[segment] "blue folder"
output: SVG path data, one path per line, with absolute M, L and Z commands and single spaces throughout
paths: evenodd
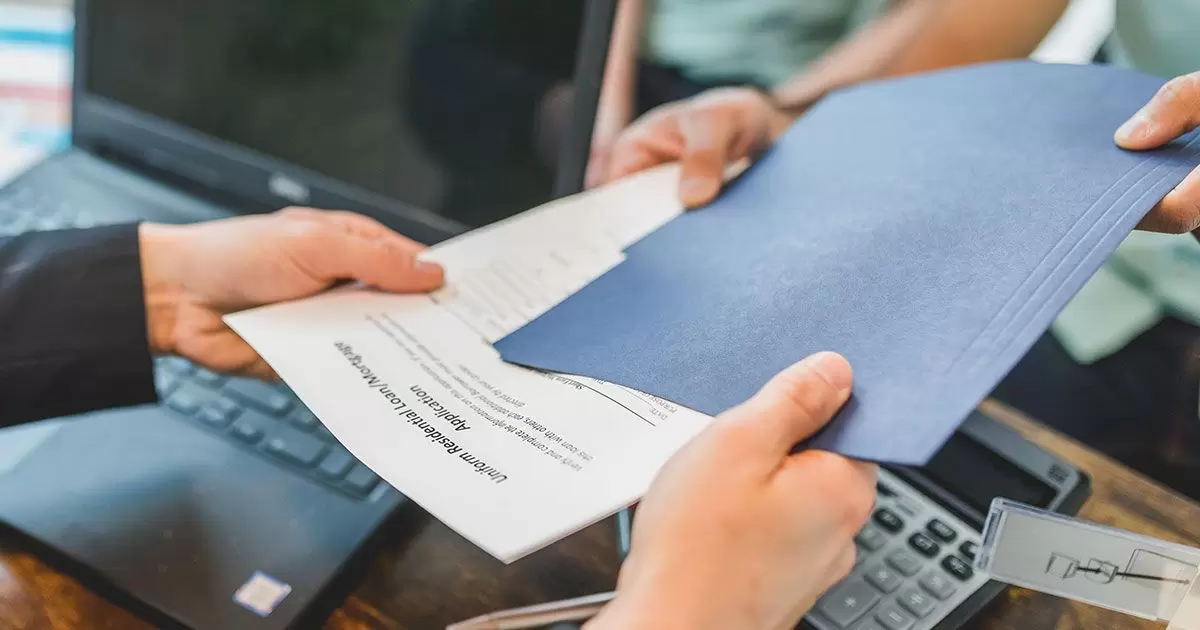
M 616 382 L 713 415 L 746 399 L 776 372 L 815 351 L 832 350 L 845 354 L 856 370 L 856 387 L 849 405 L 807 445 L 867 461 L 923 465 L 1049 326 L 1058 313 L 1150 209 L 1200 162 L 1200 143 L 1195 132 L 1157 151 L 1136 153 L 1116 148 L 1112 133 L 1153 95 L 1165 80 L 1114 67 L 1049 65 L 1022 61 L 994 63 L 872 83 L 840 91 L 826 99 L 794 125 L 771 151 L 708 207 L 677 218 L 628 249 L 627 260 L 547 313 L 495 344 L 505 361 Z

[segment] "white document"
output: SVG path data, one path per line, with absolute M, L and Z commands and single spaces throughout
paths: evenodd
M 344 446 L 393 486 L 456 531 L 502 561 L 511 562 L 637 501 L 670 455 L 709 423 L 709 417 L 651 396 L 592 379 L 537 372 L 504 363 L 490 343 L 513 331 L 622 261 L 622 249 L 681 212 L 675 197 L 676 170 L 665 167 L 602 189 L 548 205 L 449 241 L 425 254 L 447 268 L 447 286 L 432 295 L 392 295 L 355 288 L 231 315 L 225 321 L 259 352 Z

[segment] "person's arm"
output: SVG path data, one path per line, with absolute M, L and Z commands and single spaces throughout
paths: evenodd
M 176 353 L 212 370 L 272 378 L 271 369 L 221 319 L 226 314 L 251 307 L 313 295 L 343 281 L 356 281 L 390 292 L 428 291 L 441 285 L 444 274 L 438 265 L 416 260 L 421 247 L 371 219 L 350 213 L 295 209 L 278 213 L 182 226 L 145 224 L 27 234 L 0 241 L 0 426 L 156 401 L 151 355 Z
M 727 166 L 763 152 L 800 115 L 831 90 L 857 82 L 976 61 L 1027 56 L 1061 16 L 1067 0 L 903 0 L 894 4 L 885 14 L 837 46 L 803 72 L 767 94 L 749 88 L 712 90 L 694 98 L 661 106 L 634 123 L 619 137 L 607 166 L 606 182 L 667 162 L 681 161 L 680 198 L 690 208 L 709 203 L 719 192 Z
M 613 146 L 620 134 L 633 118 L 634 112 L 639 50 L 647 3 L 654 0 L 619 0 L 597 108 L 587 172 L 587 186 L 591 187 L 600 183 L 607 168 L 608 159 Z
M 0 425 L 6 426 L 51 417 L 69 415 L 97 409 L 147 403 L 156 401 L 144 303 L 137 225 L 124 225 L 97 229 L 25 234 L 0 241 Z
M 834 89 L 866 80 L 988 60 L 1025 57 L 1032 53 L 1062 15 L 1069 0 L 901 0 L 894 3 L 884 15 L 832 49 L 807 69 L 775 89 L 772 95 L 780 106 L 797 114 Z

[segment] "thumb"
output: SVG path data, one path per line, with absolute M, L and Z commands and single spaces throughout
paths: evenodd
M 679 126 L 684 145 L 681 160 L 680 199 L 686 207 L 695 208 L 709 203 L 716 197 L 724 182 L 724 170 L 730 159 L 730 150 L 734 143 L 736 134 L 736 117 L 730 110 L 722 109 L 699 109 L 689 112 L 680 119 Z
M 828 423 L 849 397 L 853 381 L 852 368 L 845 358 L 833 352 L 823 352 L 811 356 L 785 370 L 773 378 L 753 397 L 731 413 L 731 422 L 754 425 L 756 434 L 763 438 L 763 447 L 786 454 L 798 443 L 811 436 Z
M 1174 78 L 1165 84 L 1148 103 L 1119 128 L 1115 135 L 1115 142 L 1124 149 L 1143 150 L 1156 148 L 1200 126 L 1200 72 Z
M 444 281 L 444 272 L 439 264 L 418 259 L 418 254 L 423 248 L 418 244 L 398 239 L 374 239 L 331 229 L 327 234 L 327 242 L 317 249 L 310 263 L 315 273 L 329 280 L 354 280 L 384 291 L 406 293 L 430 291 L 440 287 Z

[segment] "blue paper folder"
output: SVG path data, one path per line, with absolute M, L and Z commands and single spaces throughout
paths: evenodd
M 1112 140 L 1115 129 L 1151 98 L 1165 80 L 1113 67 L 1049 65 L 1023 61 L 987 64 L 868 84 L 835 93 L 795 124 L 776 147 L 707 208 L 683 215 L 628 249 L 626 261 L 541 317 L 495 344 L 506 361 L 616 382 L 713 415 L 749 397 L 773 374 L 811 353 L 829 349 L 846 355 L 856 369 L 856 387 L 851 403 L 809 445 L 867 461 L 923 465 L 1049 326 L 1051 321 L 1145 214 L 1200 161 L 1200 142 L 1194 133 L 1159 151 L 1136 153 L 1117 149 Z

